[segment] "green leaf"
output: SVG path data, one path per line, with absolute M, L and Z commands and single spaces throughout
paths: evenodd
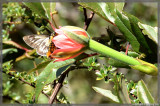
M 144 30 L 142 30 L 142 31 L 144 35 L 148 35 L 149 38 L 153 40 L 157 45 L 158 43 L 158 28 L 156 27 L 152 27 L 148 25 L 140 23 L 139 21 L 138 23 L 139 27 Z
M 134 35 L 133 35 L 132 31 L 128 17 L 123 15 L 123 14 L 118 11 L 117 10 L 117 15 L 118 15 L 115 21 L 115 23 L 119 29 L 123 34 L 125 37 L 127 41 L 129 41 L 132 46 L 132 48 L 133 48 L 135 52 L 139 52 L 140 45 L 138 41 Z
M 42 69 L 48 65 L 51 61 L 51 60 L 43 62 L 39 64 L 38 64 L 36 68 L 34 68 L 29 71 L 28 72 L 29 75 L 30 73 L 35 71 L 38 70 Z
M 124 7 L 125 3 L 123 2 L 124 3 L 120 2 L 120 4 L 118 1 L 116 4 L 115 2 L 115 7 L 116 7 L 118 11 L 122 11 Z
M 110 90 L 106 90 L 101 88 L 96 87 L 92 87 L 95 91 L 110 99 L 115 102 L 118 103 L 120 102 L 117 96 L 114 95 Z
M 121 88 L 122 92 L 121 90 L 122 93 L 121 98 L 123 102 L 124 103 L 131 104 L 131 100 L 130 100 L 127 88 L 127 85 L 124 78 L 120 79 L 122 80 L 121 83 Z
M 142 80 L 138 82 L 137 95 L 141 103 L 146 103 L 151 104 L 155 103 L 154 99 L 148 89 L 143 80 Z
M 56 78 L 57 79 L 58 76 L 68 68 L 71 64 L 75 62 L 75 59 L 69 59 L 69 60 L 58 62 L 54 62 L 53 64 L 53 61 L 48 64 L 45 68 L 40 74 L 37 78 L 35 92 L 35 101 L 39 100 L 38 99 L 38 97 L 46 84 L 53 82 Z
M 46 15 L 45 16 L 45 11 L 42 5 L 41 4 L 41 3 L 27 2 L 23 2 L 24 4 L 34 12 L 42 17 L 46 19 L 48 19 Z
M 7 49 L 3 49 L 2 52 L 3 58 L 8 54 L 15 52 L 17 52 L 17 49 L 15 48 L 9 48 Z
M 110 22 L 114 23 L 116 14 L 115 11 L 116 9 L 120 11 L 122 11 L 124 6 L 124 3 L 117 3 L 119 2 L 115 3 L 92 3 L 94 2 L 90 3 L 85 3 L 79 2 L 79 3 L 82 7 L 87 8 L 99 15 L 101 17 L 108 21 L 112 21 Z
M 131 24 L 132 30 L 135 36 L 140 44 L 143 48 L 147 48 L 145 50 L 149 53 L 151 53 L 152 52 L 147 43 L 146 39 L 145 39 L 143 34 L 141 30 L 138 25 L 139 19 L 134 16 L 127 13 L 125 13 L 128 17 Z
M 55 11 L 56 3 L 50 2 L 43 2 L 41 3 L 46 13 L 46 15 L 49 19 L 51 22 L 51 18 L 50 13 L 54 11 Z

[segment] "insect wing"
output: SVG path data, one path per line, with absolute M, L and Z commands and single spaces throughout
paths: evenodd
M 39 55 L 46 56 L 47 53 L 49 48 L 49 37 L 45 39 L 44 39 L 39 46 L 39 48 L 38 46 L 36 50 Z
M 24 40 L 26 44 L 35 49 L 36 49 L 36 50 L 39 55 L 46 56 L 47 51 L 48 53 L 49 45 L 49 36 L 45 35 L 26 35 L 28 36 L 24 36 L 23 39 Z

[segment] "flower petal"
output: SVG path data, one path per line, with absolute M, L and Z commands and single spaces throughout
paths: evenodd
M 57 59 L 58 60 L 63 60 L 61 61 L 73 58 L 79 55 L 85 51 L 80 49 L 83 49 L 80 47 L 76 47 L 74 48 L 62 49 L 58 49 L 53 52 L 50 57 L 53 58 Z
M 71 48 L 79 46 L 78 47 L 80 46 L 81 47 L 83 47 L 83 45 L 76 43 L 75 42 L 71 40 L 67 37 L 64 35 L 59 35 L 55 36 L 52 40 L 54 42 L 55 46 L 61 49 L 66 48 Z

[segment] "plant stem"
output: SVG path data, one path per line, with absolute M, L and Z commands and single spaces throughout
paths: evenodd
M 90 40 L 89 43 L 89 48 L 92 50 L 102 54 L 110 57 L 120 61 L 124 62 L 129 65 L 136 65 L 141 64 L 139 61 L 133 58 L 123 54 L 119 52 L 104 45 L 93 40 Z
M 117 51 L 106 46 L 91 39 L 90 38 L 89 44 L 89 48 L 94 51 L 98 53 L 100 53 L 104 55 L 115 59 L 119 61 L 123 62 L 127 64 L 133 69 L 143 72 L 150 75 L 156 75 L 158 74 L 158 70 L 156 66 L 150 63 L 137 59 L 130 57 Z

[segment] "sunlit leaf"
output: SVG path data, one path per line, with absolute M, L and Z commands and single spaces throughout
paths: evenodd
M 117 96 L 113 94 L 110 90 L 106 90 L 101 88 L 96 87 L 92 87 L 95 91 L 108 98 L 117 103 L 119 103 L 120 102 Z
M 41 3 L 46 13 L 46 15 L 51 21 L 51 18 L 50 13 L 54 11 L 55 11 L 55 9 L 56 3 L 54 2 L 43 2 Z
M 139 27 L 144 30 L 142 31 L 144 35 L 148 35 L 149 38 L 153 40 L 157 45 L 158 43 L 158 28 L 156 27 L 152 27 L 148 25 L 140 23 L 139 21 L 138 23 Z
M 148 89 L 143 80 L 142 80 L 138 82 L 137 95 L 141 103 L 146 103 L 151 104 L 155 103 L 154 99 Z
M 92 3 L 87 3 L 79 2 L 79 4 L 85 8 L 87 8 L 93 11 L 100 16 L 106 20 L 111 21 L 113 23 L 114 23 L 116 14 L 115 13 L 115 9 L 120 10 L 118 11 L 122 11 L 124 6 L 124 3 L 117 3 L 119 2 L 115 3 L 108 3 L 102 2 L 96 3 L 90 2 Z
M 122 11 L 124 7 L 125 3 L 123 2 L 115 2 L 115 8 L 116 6 L 117 10 Z

